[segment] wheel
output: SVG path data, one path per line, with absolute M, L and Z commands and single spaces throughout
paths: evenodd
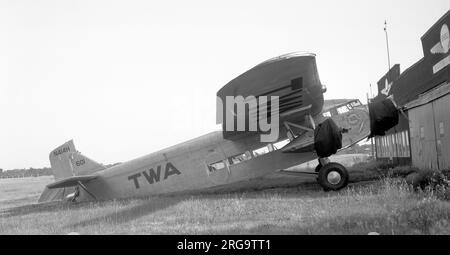
M 325 165 L 320 168 L 318 175 L 318 182 L 326 192 L 327 191 L 331 190 L 335 191 L 339 190 L 347 186 L 349 178 L 348 172 L 344 166 L 338 163 L 333 162 Z

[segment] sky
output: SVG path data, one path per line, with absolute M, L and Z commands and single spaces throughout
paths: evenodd
M 82 0 L 70 1 L 0 0 L 0 169 L 49 167 L 48 152 L 72 138 L 76 148 L 88 157 L 105 164 L 127 161 L 219 129 L 215 122 L 216 92 L 229 81 L 261 62 L 279 55 L 296 51 L 315 52 L 320 79 L 327 87 L 325 98 L 358 98 L 364 102 L 371 83 L 376 96 L 376 83 L 388 70 L 385 35 L 383 29 L 385 19 L 388 23 L 391 65 L 398 63 L 403 71 L 423 57 L 420 38 L 450 7 L 449 0 L 343 1 L 260 1 L 229 0 L 225 1 L 142 1 Z

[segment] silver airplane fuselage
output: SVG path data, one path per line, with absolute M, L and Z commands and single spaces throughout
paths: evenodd
M 57 182 L 47 186 L 39 201 L 50 201 L 67 195 L 73 187 L 77 187 L 77 200 L 102 200 L 118 198 L 139 197 L 159 194 L 205 190 L 250 180 L 318 158 L 313 146 L 315 125 L 321 123 L 327 118 L 332 118 L 339 127 L 349 130 L 342 138 L 343 148 L 366 137 L 369 133 L 369 116 L 367 108 L 354 100 L 349 100 L 324 102 L 323 95 L 325 90 L 319 79 L 314 54 L 288 54 L 264 62 L 256 66 L 225 85 L 217 94 L 218 98 L 224 99 L 229 96 L 279 96 L 279 133 L 277 142 L 263 143 L 260 139 L 260 132 L 229 132 L 223 129 L 139 158 L 107 168 L 76 152 L 72 140 L 50 152 L 50 158 L 53 172 Z M 253 110 L 259 111 L 257 107 L 246 112 L 246 118 Z

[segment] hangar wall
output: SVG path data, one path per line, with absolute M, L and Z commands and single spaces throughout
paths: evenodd
M 439 170 L 450 169 L 450 115 L 448 111 L 450 108 L 450 83 L 445 83 L 430 91 L 406 105 L 409 108 L 408 113 L 410 121 L 411 139 L 411 144 L 412 164 L 417 167 L 423 169 L 428 169 Z
M 421 38 L 424 57 L 400 74 L 400 65 L 394 65 L 378 82 L 378 94 L 372 101 L 382 100 L 389 96 L 393 96 L 397 104 L 401 106 L 406 106 L 405 116 L 400 115 L 399 124 L 386 132 L 385 136 L 375 138 L 377 160 L 387 160 L 399 164 L 408 164 L 425 169 L 450 169 L 450 84 L 450 40 L 449 36 L 450 18 L 450 11 L 447 11 Z

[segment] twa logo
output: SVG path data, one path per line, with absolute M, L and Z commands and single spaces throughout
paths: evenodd
M 172 175 L 180 175 L 181 173 L 171 162 L 167 162 L 165 166 L 164 172 L 164 174 L 163 179 L 161 179 L 162 175 L 161 175 L 163 170 L 162 169 L 165 165 L 157 165 L 157 167 L 151 168 L 149 170 L 145 170 L 139 173 L 138 173 L 128 176 L 128 181 L 133 181 L 136 189 L 140 188 L 139 178 L 144 177 L 148 184 L 152 184 L 160 182 L 160 181 L 165 180 Z
M 440 37 L 440 41 L 435 45 L 433 47 L 430 51 L 432 54 L 445 54 L 449 51 L 450 47 L 449 30 L 448 26 L 445 23 L 441 28 Z
M 263 132 L 268 132 L 268 134 L 260 134 L 260 142 L 274 142 L 278 140 L 279 134 L 279 96 L 270 96 L 270 101 L 268 96 L 260 96 L 257 98 L 254 96 L 248 96 L 245 98 L 242 96 L 226 96 L 224 104 L 223 100 L 217 96 L 216 121 L 217 124 L 222 124 L 225 119 L 225 131 L 244 131 L 249 132 L 254 131 L 258 131 L 258 124 L 259 126 L 259 130 Z M 269 124 L 267 115 L 270 110 L 270 122 Z M 248 115 L 248 128 L 246 130 L 247 116 Z M 237 121 L 237 128 L 235 128 L 235 118 Z M 246 114 L 246 106 L 248 106 L 248 114 Z
M 450 40 L 449 35 L 450 35 L 448 26 L 445 24 L 441 27 L 440 36 L 440 41 L 435 45 L 431 48 L 430 52 L 433 54 L 446 54 L 449 52 L 450 46 Z M 433 66 L 433 74 L 437 73 L 439 71 L 450 64 L 450 54 L 442 59 L 437 63 Z
M 387 78 L 386 77 L 385 84 L 385 88 L 381 90 L 381 93 L 387 96 L 388 96 L 393 83 L 391 82 L 389 83 Z

